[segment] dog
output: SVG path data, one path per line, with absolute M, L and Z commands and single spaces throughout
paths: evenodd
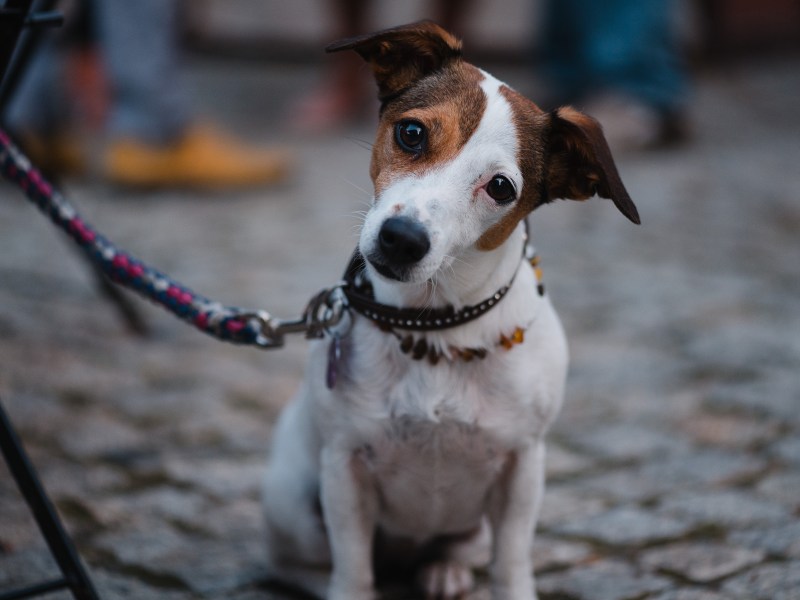
M 568 359 L 565 335 L 533 265 L 524 257 L 527 216 L 538 207 L 557 199 L 610 198 L 625 217 L 638 224 L 638 212 L 622 183 L 598 122 L 566 106 L 547 113 L 505 84 L 461 58 L 461 41 L 434 23 L 425 21 L 333 43 L 326 51 L 355 50 L 370 65 L 379 90 L 380 118 L 369 170 L 376 194 L 361 229 L 357 255 L 348 271 L 349 314 L 324 340 L 313 342 L 302 386 L 276 423 L 263 490 L 269 573 L 328 600 L 375 599 L 375 573 L 387 562 L 412 568 L 426 598 L 457 598 L 473 587 L 473 569 L 486 567 L 494 600 L 528 600 L 536 597 L 530 551 L 544 484 L 544 437 L 562 405 Z

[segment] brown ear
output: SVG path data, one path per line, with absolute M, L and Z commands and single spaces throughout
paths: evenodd
M 385 101 L 400 93 L 416 80 L 443 67 L 446 63 L 459 57 L 461 53 L 461 44 L 459 40 L 438 25 L 429 20 L 415 23 L 335 42 L 325 47 L 326 53 L 352 49 L 359 53 L 372 67 L 379 89 L 379 100 Z
M 621 213 L 635 224 L 640 224 L 640 218 L 636 207 L 622 183 L 600 125 L 596 120 L 569 107 L 562 107 L 550 114 L 549 149 L 546 178 L 546 201 L 562 198 L 582 200 L 598 195 L 612 200 Z

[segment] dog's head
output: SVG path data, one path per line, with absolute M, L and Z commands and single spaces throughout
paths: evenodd
M 639 224 L 638 212 L 621 181 L 599 124 L 593 119 L 566 106 L 549 113 L 483 71 L 461 59 L 461 42 L 436 24 L 426 21 L 337 42 L 327 47 L 327 52 L 354 49 L 370 64 L 378 85 L 381 104 L 380 121 L 369 170 L 375 187 L 375 202 L 367 217 L 360 238 L 360 251 L 379 274 L 396 281 L 425 282 L 467 248 L 489 252 L 501 246 L 526 216 L 539 206 L 559 198 L 583 200 L 596 194 L 610 199 L 628 219 Z

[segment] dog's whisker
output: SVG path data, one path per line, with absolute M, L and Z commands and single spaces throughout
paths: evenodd
M 345 138 L 351 142 L 355 145 L 363 149 L 372 151 L 374 144 L 366 140 L 352 136 L 349 136 Z
M 367 204 L 371 204 L 372 197 L 372 193 L 353 181 L 344 176 L 340 175 L 339 180 L 347 184 L 363 194 L 366 197 L 370 199 L 367 201 L 361 200 Z
M 448 266 L 452 268 L 453 267 L 452 263 L 457 262 L 463 265 L 469 269 L 472 269 L 472 264 L 464 259 L 460 257 L 453 255 L 445 255 L 445 258 L 449 259 L 452 262 Z
M 439 284 L 439 279 L 438 274 L 434 274 L 434 275 L 431 279 L 431 286 L 428 287 L 429 293 L 424 305 L 426 309 L 433 307 L 434 300 L 436 296 L 437 287 Z
M 470 278 L 471 264 L 468 262 L 458 257 L 451 255 L 445 255 L 445 261 L 442 266 L 447 269 L 448 276 L 457 284 L 464 283 L 468 283 Z M 458 270 L 457 270 L 454 263 L 459 263 L 467 268 Z

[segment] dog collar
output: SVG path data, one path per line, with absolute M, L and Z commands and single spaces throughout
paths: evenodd
M 434 331 L 447 329 L 458 326 L 476 319 L 490 310 L 504 298 L 513 283 L 519 269 L 516 270 L 509 283 L 499 289 L 491 296 L 476 304 L 457 310 L 451 305 L 441 308 L 401 308 L 380 303 L 375 300 L 371 284 L 365 276 L 365 260 L 357 248 L 352 256 L 344 275 L 345 284 L 343 291 L 347 299 L 349 307 L 374 322 L 383 329 L 389 330 L 395 328 L 414 331 Z M 524 257 L 528 258 L 536 271 L 539 296 L 544 295 L 544 288 L 541 281 L 538 258 L 530 247 L 525 244 Z

